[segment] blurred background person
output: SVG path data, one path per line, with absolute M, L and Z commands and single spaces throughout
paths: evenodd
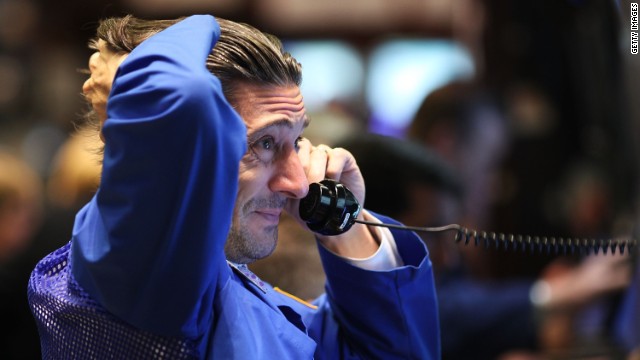
M 26 290 L 25 284 L 37 259 L 31 250 L 36 235 L 42 223 L 44 199 L 42 182 L 38 175 L 26 162 L 5 149 L 0 148 L 0 317 L 2 324 L 2 336 L 0 336 L 0 352 L 3 358 L 28 359 L 39 359 L 39 340 L 36 327 L 29 309 L 25 302 Z
M 550 331 L 558 322 L 557 318 L 569 314 L 584 306 L 598 302 L 604 297 L 625 287 L 629 281 L 628 257 L 624 256 L 593 258 L 578 266 L 551 275 L 551 268 L 542 277 L 521 276 L 499 281 L 476 277 L 469 265 L 460 255 L 462 248 L 453 242 L 453 233 L 420 233 L 430 249 L 436 275 L 442 333 L 443 359 L 509 359 L 525 355 L 532 358 L 548 356 L 558 349 L 551 347 L 557 339 L 549 334 L 560 335 L 557 331 Z M 374 211 L 386 211 L 406 225 L 431 227 L 460 222 L 466 190 L 453 168 L 434 153 L 414 143 L 375 135 L 363 135 L 340 144 L 353 153 L 368 184 L 367 205 Z M 543 300 L 532 297 L 541 285 L 549 292 Z M 483 253 L 482 249 L 469 247 L 469 251 Z M 501 256 L 512 256 L 514 252 L 501 252 Z M 619 354 L 612 350 L 607 355 Z M 570 347 L 576 344 L 561 344 Z
M 476 84 L 468 82 L 454 82 L 432 92 L 424 100 L 407 130 L 407 136 L 440 155 L 461 174 L 466 191 L 461 207 L 460 222 L 469 228 L 505 233 L 582 238 L 607 238 L 613 230 L 613 218 L 629 214 L 620 211 L 616 214 L 612 205 L 614 184 L 603 173 L 604 169 L 578 152 L 556 154 L 560 149 L 552 140 L 554 118 L 555 114 L 547 100 L 538 92 L 528 88 L 512 100 L 519 110 L 501 111 L 496 99 Z M 530 342 L 523 348 L 561 356 L 594 355 L 620 356 L 621 349 L 613 337 L 611 315 L 617 307 L 620 294 L 629 283 L 630 264 L 626 258 L 582 260 L 580 255 L 567 258 L 554 253 L 538 257 L 519 252 L 507 254 L 499 250 L 480 251 L 461 249 L 462 262 L 467 269 L 465 280 L 470 282 L 453 291 L 468 292 L 476 290 L 476 299 L 486 297 L 489 304 L 492 296 L 510 296 L 509 304 L 532 322 L 540 311 L 538 303 L 531 304 L 527 294 L 534 288 L 534 279 L 540 279 L 538 285 L 553 286 L 554 299 L 544 305 L 544 323 L 511 328 L 510 335 L 519 334 Z M 507 314 L 509 306 L 480 306 L 487 318 L 469 323 L 475 326 L 475 335 L 462 342 L 473 344 L 492 322 Z M 517 348 L 518 341 L 503 341 L 497 335 L 493 354 L 489 353 L 485 358 L 493 358 L 502 351 Z M 457 323 L 460 331 L 470 319 L 459 311 L 453 318 L 443 320 L 443 332 L 451 324 Z M 481 341 L 476 344 L 490 352 L 492 342 Z M 464 358 L 472 355 L 458 352 L 457 358 Z M 582 160 L 566 161 L 570 155 Z M 444 306 L 453 305 L 451 297 Z M 500 325 L 506 330 L 511 322 Z M 557 176 L 548 176 L 557 168 Z M 441 294 L 449 289 L 440 288 Z
M 101 156 L 102 143 L 99 137 L 99 133 L 89 126 L 83 126 L 69 136 L 59 148 L 52 160 L 46 185 L 46 193 L 49 205 L 54 208 L 62 211 L 66 210 L 75 214 L 93 195 L 98 189 L 101 171 Z
M 465 196 L 460 200 L 459 221 L 469 228 L 486 229 L 490 224 L 492 215 L 491 210 L 502 194 L 510 190 L 499 185 L 499 171 L 508 150 L 508 135 L 505 118 L 498 107 L 495 98 L 480 86 L 470 81 L 455 81 L 434 90 L 424 98 L 406 131 L 407 139 L 423 146 L 439 156 L 453 169 L 459 174 L 459 180 L 465 190 Z M 461 249 L 464 261 L 476 278 L 491 276 L 491 260 L 486 253 L 465 249 Z
M 0 306 L 2 324 L 2 336 L 0 336 L 0 354 L 3 359 L 41 359 L 40 342 L 36 326 L 29 308 L 25 306 L 26 292 L 25 284 L 38 260 L 66 242 L 70 233 L 75 214 L 84 201 L 97 189 L 100 169 L 99 157 L 94 153 L 97 137 L 90 137 L 88 131 L 72 135 L 53 158 L 51 176 L 45 183 L 34 169 L 24 160 L 5 149 L 0 151 Z
M 42 184 L 36 173 L 22 160 L 6 151 L 1 151 L 0 156 L 0 199 L 2 219 L 0 237 L 0 262 L 6 263 L 28 249 L 32 238 L 41 223 L 43 202 L 43 193 Z

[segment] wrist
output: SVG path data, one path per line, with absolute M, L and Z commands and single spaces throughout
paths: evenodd
M 375 237 L 376 232 L 371 230 L 368 225 L 356 223 L 348 231 L 342 234 L 332 236 L 316 235 L 319 242 L 326 248 L 335 254 L 343 257 L 356 258 L 367 258 L 375 254 L 380 245 L 380 240 Z M 374 217 L 363 210 L 362 215 L 364 219 L 369 220 Z

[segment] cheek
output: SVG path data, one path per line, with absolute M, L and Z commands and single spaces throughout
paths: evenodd
M 239 168 L 238 188 L 238 192 L 236 202 L 236 207 L 242 207 L 248 200 L 254 196 L 256 184 L 256 170 L 254 166 L 250 166 L 245 159 L 246 155 L 241 162 Z
M 245 155 L 245 157 L 241 160 L 239 168 L 239 175 L 238 192 L 236 204 L 241 206 L 248 201 L 255 198 L 260 197 L 261 193 L 268 191 L 269 170 L 263 165 L 258 162 L 252 160 L 250 155 Z

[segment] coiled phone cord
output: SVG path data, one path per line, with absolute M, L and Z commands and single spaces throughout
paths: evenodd
M 613 255 L 617 250 L 621 255 L 626 251 L 630 254 L 637 245 L 637 240 L 632 238 L 600 239 L 582 239 L 572 238 L 520 235 L 480 231 L 467 228 L 457 224 L 452 224 L 436 227 L 419 227 L 380 223 L 356 219 L 354 222 L 372 226 L 378 226 L 411 231 L 432 233 L 437 232 L 455 231 L 455 242 L 463 241 L 466 246 L 473 240 L 476 246 L 483 244 L 485 248 L 493 247 L 497 249 L 527 251 L 531 252 L 573 254 L 577 252 L 588 255 L 592 252 L 597 255 L 601 250 L 604 255 L 610 251 Z

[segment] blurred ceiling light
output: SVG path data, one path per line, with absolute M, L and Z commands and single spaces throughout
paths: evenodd
M 474 75 L 474 64 L 471 56 L 467 50 L 458 43 L 447 40 L 393 40 L 380 45 L 372 54 L 370 58 L 366 95 L 367 102 L 372 112 L 372 126 L 390 130 L 392 135 L 403 130 L 410 122 L 421 103 L 428 93 L 454 80 L 470 78 Z
M 351 100 L 362 95 L 364 76 L 364 66 L 363 61 L 359 53 L 349 45 L 343 42 L 328 40 L 316 41 L 288 41 L 284 42 L 285 49 L 289 52 L 302 64 L 303 78 L 301 90 L 305 98 L 305 105 L 309 111 L 318 111 L 333 100 Z

